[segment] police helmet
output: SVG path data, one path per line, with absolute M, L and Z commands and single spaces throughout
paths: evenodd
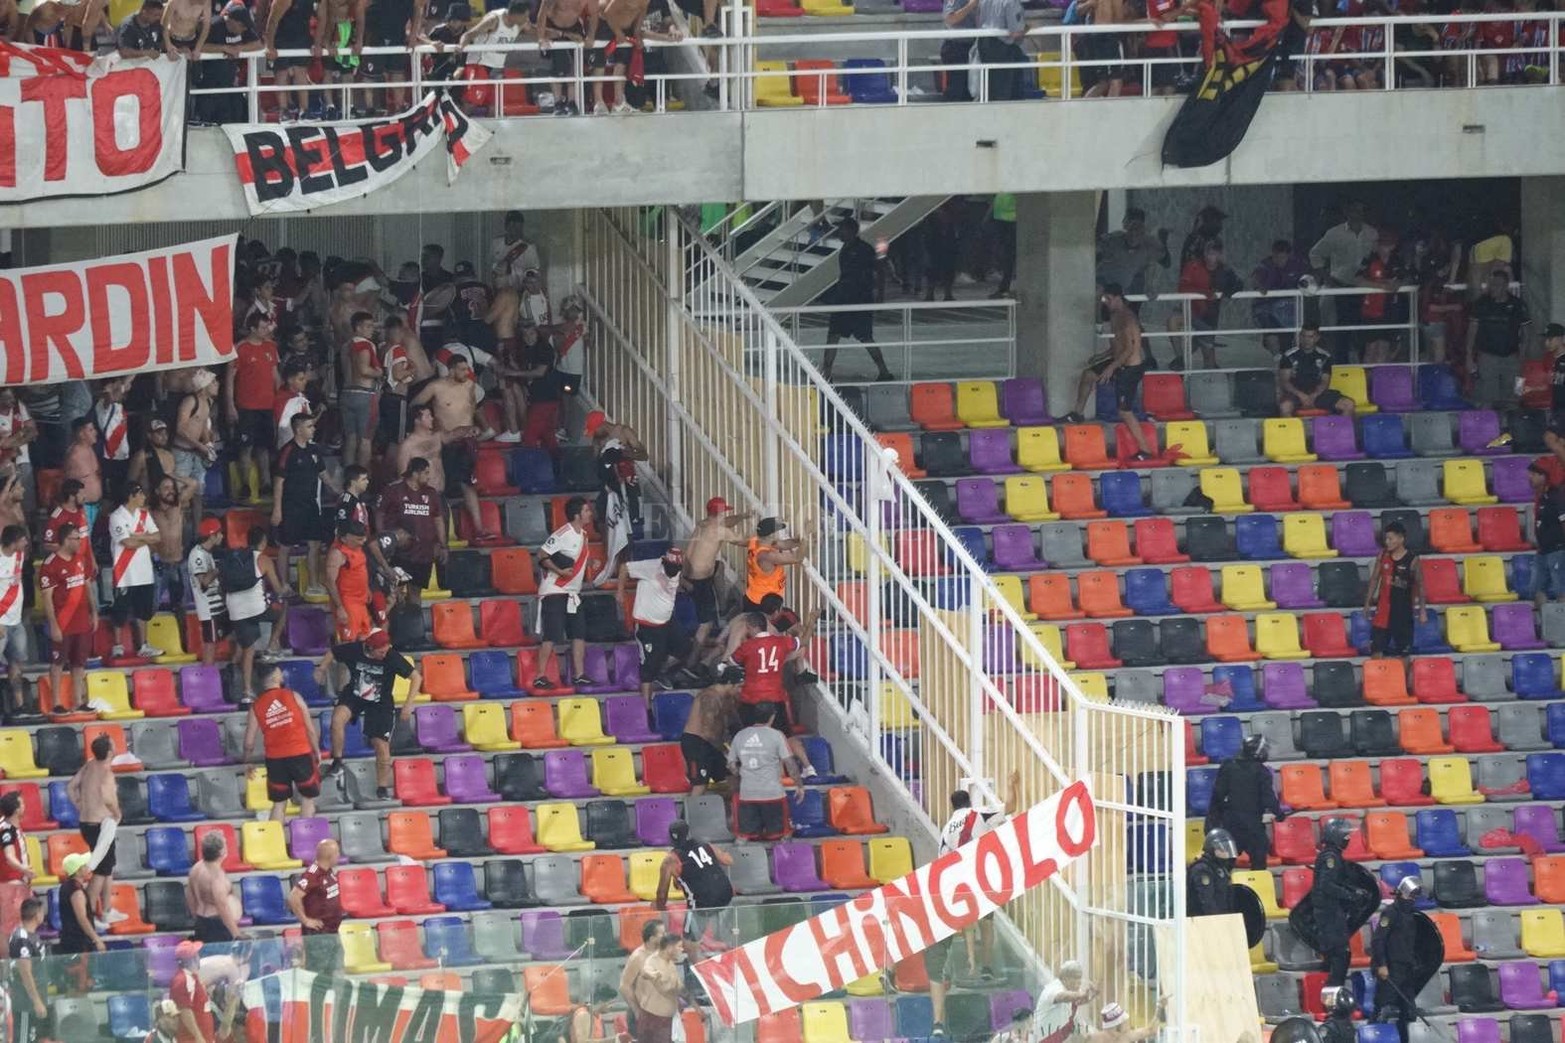
M 1224 829 L 1215 829 L 1208 832 L 1205 837 L 1203 847 L 1203 853 L 1227 861 L 1233 861 L 1237 859 L 1239 852 L 1236 842 L 1229 832 Z

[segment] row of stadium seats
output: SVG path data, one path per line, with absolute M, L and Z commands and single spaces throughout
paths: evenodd
M 1278 762 L 1305 758 L 1320 760 L 1353 757 L 1433 756 L 1454 751 L 1433 747 L 1434 729 L 1407 727 L 1408 741 L 1414 741 L 1413 748 L 1406 748 L 1396 721 L 1417 711 L 1405 709 L 1395 716 L 1383 709 L 1342 711 L 1326 710 L 1256 714 L 1246 720 L 1233 716 L 1210 716 L 1191 726 L 1192 734 L 1199 732 L 1199 745 L 1186 763 L 1195 766 L 1227 760 L 1236 755 L 1244 737 L 1244 724 L 1249 724 L 1251 733 L 1265 736 L 1271 749 L 1267 757 Z M 1475 748 L 1485 721 L 1475 715 L 1462 714 L 1454 717 L 1453 735 L 1464 738 L 1465 752 L 1477 758 L 1482 789 L 1499 795 L 1520 778 L 1523 750 L 1512 751 L 1496 742 L 1493 749 Z M 1558 788 L 1552 778 L 1562 763 L 1557 754 L 1532 752 L 1528 754 L 1527 773 L 1537 772 L 1534 791 L 1541 800 Z M 1452 714 L 1463 708 L 1451 707 Z M 1422 721 L 1432 723 L 1426 714 Z
M 1456 964 L 1447 968 L 1430 983 L 1443 1000 L 1426 1008 L 1419 994 L 1419 1009 L 1432 1013 L 1461 1011 L 1464 1015 L 1510 1011 L 1554 1010 L 1561 1005 L 1553 987 L 1556 962 L 1565 974 L 1565 961 L 1556 961 L 1543 968 L 1531 961 L 1505 962 L 1493 968 L 1479 963 Z M 1300 976 L 1280 975 L 1256 979 L 1261 1014 L 1270 1021 L 1301 1015 L 1325 1018 L 1319 999 L 1325 980 L 1325 972 L 1310 972 Z M 1495 1019 L 1463 1017 L 1455 1022 L 1458 1043 L 1500 1043 L 1500 1024 Z M 1557 1041 L 1556 1021 L 1547 1015 L 1528 1023 L 1531 1035 L 1517 1032 L 1518 1015 L 1511 1018 L 1511 1043 L 1546 1043 L 1545 1039 Z M 1360 1025 L 1358 1043 L 1397 1043 L 1399 1038 L 1394 1022 Z M 1409 1040 L 1426 1043 L 1449 1038 L 1449 1028 L 1435 1030 L 1416 1021 L 1410 1028 L 1427 1030 Z M 1440 978 L 1448 978 L 1449 992 L 1441 982 Z M 1449 995 L 1450 1004 L 1442 1002 Z

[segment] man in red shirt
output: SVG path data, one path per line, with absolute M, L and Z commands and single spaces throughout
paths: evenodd
M 1198 335 L 1191 337 L 1192 345 L 1200 350 L 1204 368 L 1217 368 L 1216 339 L 1211 333 L 1219 327 L 1221 298 L 1243 289 L 1242 281 L 1224 262 L 1222 241 L 1214 236 L 1206 242 L 1201 255 L 1187 260 L 1181 270 L 1177 289 L 1180 294 L 1198 294 L 1206 299 L 1190 302 L 1191 327 Z M 1168 323 L 1171 332 L 1179 332 L 1182 324 L 1177 310 Z
M 271 818 L 279 822 L 284 821 L 289 800 L 298 793 L 302 816 L 313 816 L 316 798 L 320 795 L 319 730 L 300 694 L 284 686 L 282 668 L 274 663 L 263 668 L 258 679 L 263 688 L 253 704 L 243 740 L 244 755 L 247 760 L 259 734 L 263 744 L 268 795 L 272 801 Z
M 179 1010 L 176 1043 L 215 1043 L 215 1023 L 208 994 L 199 974 L 201 942 L 187 940 L 179 943 L 174 949 L 177 968 L 169 986 L 169 997 Z
M 245 337 L 236 344 L 236 360 L 226 369 L 225 382 L 228 421 L 240 445 L 239 466 L 240 482 L 253 481 L 250 502 L 261 500 L 264 490 L 271 489 L 270 456 L 275 436 L 272 419 L 273 399 L 280 385 L 278 352 L 274 340 L 275 322 L 263 311 L 251 311 L 244 320 Z M 250 478 L 252 465 L 256 468 L 254 480 Z
M 797 634 L 773 632 L 761 611 L 743 613 L 735 622 L 730 635 L 731 659 L 744 673 L 736 709 L 743 727 L 748 727 L 770 720 L 786 737 L 791 729 L 791 711 L 784 682 L 784 667 L 788 661 L 802 655 L 804 643 L 813 631 L 817 614 L 813 613 L 806 618 Z M 800 741 L 790 736 L 787 743 L 807 779 L 815 773 Z
M 428 587 L 435 560 L 444 561 L 447 555 L 445 508 L 441 492 L 430 484 L 431 465 L 426 458 L 416 457 L 409 461 L 402 480 L 391 484 L 382 491 L 377 508 L 377 531 L 384 532 L 399 529 L 408 533 L 412 538 L 399 549 L 391 564 L 402 567 L 409 575 L 416 591 Z
M 93 651 L 93 639 L 99 620 L 94 578 L 96 571 L 91 557 L 84 547 L 82 533 L 73 523 L 65 522 L 54 531 L 59 548 L 46 559 L 39 571 L 39 585 L 43 595 L 41 601 L 51 642 L 50 665 L 51 689 L 56 709 L 69 709 L 69 703 L 61 689 L 64 668 L 69 664 L 72 675 L 72 692 L 77 700 L 85 697 L 85 666 Z
M 336 840 L 323 838 L 317 845 L 314 861 L 304 870 L 287 896 L 288 907 L 301 922 L 304 945 L 305 968 L 316 973 L 330 974 L 335 970 L 340 952 L 337 936 L 343 916 L 338 880 L 334 870 L 339 859 L 340 849 Z
M 82 498 L 85 485 L 77 479 L 66 479 L 61 484 L 58 495 L 58 501 L 49 514 L 43 532 L 43 549 L 45 553 L 53 553 L 60 546 L 59 529 L 66 524 L 73 525 L 78 532 L 85 534 L 89 530 Z M 89 552 L 91 548 L 83 548 Z
M 1357 285 L 1391 292 L 1365 296 L 1360 307 L 1361 320 L 1367 325 L 1386 325 L 1386 330 L 1368 330 L 1363 332 L 1362 362 L 1367 365 L 1388 363 L 1393 359 L 1398 336 L 1394 329 L 1407 324 L 1405 299 L 1395 292 L 1401 283 L 1403 273 L 1395 253 L 1398 243 L 1395 233 L 1382 229 L 1374 250 L 1365 261 L 1357 280 Z

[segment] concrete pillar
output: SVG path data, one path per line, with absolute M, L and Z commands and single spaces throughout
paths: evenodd
M 1017 268 L 1015 284 L 1018 298 L 1018 374 L 1043 378 L 1048 386 L 1050 411 L 1059 416 L 1073 408 L 1074 390 L 1083 367 L 1096 350 L 1095 235 L 1097 196 L 1093 191 L 1022 194 L 1017 198 Z
M 1520 276 L 1524 289 L 1524 296 L 1533 319 L 1535 334 L 1540 334 L 1543 325 L 1553 321 L 1565 322 L 1565 176 L 1522 178 L 1520 196 L 1521 221 L 1520 232 L 1522 262 Z

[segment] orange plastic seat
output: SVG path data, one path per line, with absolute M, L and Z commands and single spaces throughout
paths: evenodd
M 1432 912 L 1428 914 L 1439 930 L 1444 944 L 1443 962 L 1451 963 L 1476 961 L 1477 953 L 1466 946 L 1462 936 L 1461 920 L 1455 913 Z M 1534 866 L 1535 873 L 1539 865 L 1535 861 Z
M 1456 604 L 1467 603 L 1473 600 L 1462 590 L 1456 561 L 1449 558 L 1431 558 L 1421 559 L 1422 575 L 1426 601 L 1430 604 Z
M 189 715 L 192 711 L 180 703 L 172 671 L 165 668 L 150 668 L 133 671 L 131 679 L 134 706 L 148 717 L 168 717 Z
M 1565 904 L 1565 855 L 1548 855 L 1535 858 L 1532 862 L 1535 896 L 1543 902 L 1556 905 Z
M 803 1037 L 802 1031 L 801 1008 L 794 1007 L 762 1016 L 756 1023 L 756 1043 L 800 1043 Z
M 830 887 L 838 889 L 864 889 L 874 887 L 876 882 L 867 873 L 862 843 L 855 840 L 827 840 L 820 845 L 821 865 L 821 877 Z
M 142 764 L 130 754 L 127 737 L 122 726 L 115 724 L 99 724 L 86 724 L 82 732 L 84 754 L 90 757 L 90 749 L 94 741 L 102 735 L 111 740 L 111 770 L 117 773 L 142 770 Z M 113 764 L 112 760 L 119 760 L 118 764 Z
M 1417 700 L 1408 692 L 1404 667 L 1400 659 L 1367 660 L 1364 664 L 1363 692 L 1366 703 L 1377 706 L 1402 706 L 1414 704 Z
M 396 971 L 422 971 L 438 966 L 438 961 L 424 954 L 421 945 L 421 933 L 417 924 L 413 920 L 402 919 L 382 922 L 376 925 L 377 949 L 382 962 L 388 964 Z
M 836 583 L 835 593 L 839 601 L 841 601 L 850 616 L 862 624 L 867 624 L 868 602 L 867 590 L 863 581 L 854 580 Z
M 898 531 L 895 538 L 894 557 L 898 565 L 910 576 L 944 575 L 950 571 L 936 534 L 929 530 Z
M 420 811 L 394 811 L 389 814 L 387 821 L 388 836 L 387 850 L 394 854 L 405 855 L 419 861 L 439 860 L 447 857 L 447 852 L 434 843 L 431 821 L 427 813 Z
M 951 431 L 963 429 L 965 425 L 956 415 L 953 388 L 947 382 L 913 384 L 910 390 L 910 417 L 926 431 Z
M 143 920 L 138 900 L 138 890 L 133 884 L 115 884 L 112 889 L 111 908 L 125 915 L 126 918 L 109 925 L 109 934 L 117 936 L 144 935 L 154 933 L 159 928 Z
M 1447 657 L 1423 657 L 1413 661 L 1412 680 L 1413 693 L 1418 701 L 1425 704 L 1452 704 L 1466 702 L 1466 696 L 1457 685 L 1454 661 Z
M 628 889 L 625 863 L 619 856 L 611 854 L 591 854 L 583 856 L 581 863 L 581 893 L 597 904 L 615 904 L 636 901 L 636 895 Z
M 1048 621 L 1075 620 L 1085 618 L 1085 612 L 1077 608 L 1072 599 L 1069 576 L 1061 571 L 1031 575 L 1028 580 L 1028 608 L 1041 619 Z
M 511 737 L 529 749 L 546 749 L 567 747 L 568 742 L 559 736 L 552 704 L 545 701 L 515 701 L 510 706 Z
M 1484 548 L 1474 540 L 1469 513 L 1464 507 L 1446 507 L 1430 510 L 1428 517 L 1428 543 L 1433 550 L 1442 553 L 1478 553 Z
M 473 649 L 487 647 L 488 642 L 476 634 L 470 605 L 465 601 L 454 600 L 435 603 L 432 607 L 432 628 L 434 639 L 441 647 L 451 649 Z
M 919 674 L 919 652 L 918 631 L 913 629 L 881 629 L 879 643 L 880 649 L 893 666 L 905 679 L 916 680 Z
M 562 966 L 554 965 L 532 964 L 523 967 L 523 983 L 530 1008 L 538 1013 L 550 1016 L 562 1016 L 570 1013 L 574 1007 L 569 991 L 566 969 Z
M 795 69 L 794 82 L 797 92 L 807 106 L 832 105 L 846 105 L 852 100 L 843 90 L 839 78 L 835 73 L 835 64 L 830 60 L 800 59 L 793 63 Z
M 1365 840 L 1372 858 L 1390 860 L 1416 859 L 1423 857 L 1423 851 L 1412 844 L 1407 816 L 1402 811 L 1371 811 L 1365 818 Z
M 924 954 L 920 952 L 896 964 L 893 976 L 893 984 L 898 992 L 925 993 L 929 992 L 929 979 Z M 800 1038 L 795 1035 L 794 1040 Z
M 395 790 L 398 798 L 405 804 L 412 807 L 446 805 L 452 802 L 451 798 L 440 793 L 437 783 L 434 762 L 429 757 L 400 757 L 394 759 L 393 766 Z
M 1094 470 L 1117 469 L 1120 464 L 1109 455 L 1103 426 L 1099 424 L 1075 424 L 1064 426 L 1064 457 L 1072 468 L 1078 470 Z
M 1299 491 L 1298 498 L 1301 507 L 1312 510 L 1346 510 L 1352 506 L 1342 495 L 1339 473 L 1336 464 L 1307 464 L 1299 467 L 1298 474 Z
M 894 450 L 898 457 L 897 466 L 907 478 L 916 479 L 927 477 L 927 473 L 917 465 L 916 451 L 910 434 L 903 432 L 878 434 L 875 439 L 882 447 Z
M 1053 509 L 1065 520 L 1080 520 L 1106 518 L 1108 512 L 1097 507 L 1094 498 L 1093 485 L 1091 476 L 1076 472 L 1064 472 L 1051 476 L 1051 494 Z
M 1328 765 L 1328 775 L 1332 799 L 1341 807 L 1384 807 L 1386 803 L 1375 791 L 1370 762 L 1363 760 L 1331 760 Z
M 258 510 L 232 507 L 223 513 L 222 518 L 224 524 L 225 542 L 228 549 L 241 550 L 248 546 L 248 535 L 251 528 L 258 527 L 270 532 L 270 517 Z
M 1143 564 L 1143 559 L 1131 551 L 1129 540 L 1129 531 L 1125 522 L 1118 520 L 1091 521 L 1087 527 L 1087 555 L 1097 564 L 1112 568 Z
M 1327 810 L 1337 807 L 1336 801 L 1326 796 L 1323 777 L 1318 764 L 1284 764 L 1279 769 L 1279 775 L 1282 801 L 1296 810 Z
M 528 596 L 537 594 L 536 575 L 530 550 L 522 547 L 508 547 L 494 550 L 491 554 L 491 582 L 497 593 L 515 596 Z
M 1080 606 L 1087 616 L 1094 618 L 1123 618 L 1133 616 L 1134 612 L 1122 604 L 1117 574 L 1111 570 L 1080 572 L 1077 577 Z
M 871 798 L 867 789 L 859 786 L 833 787 L 827 793 L 828 820 L 835 829 L 846 835 L 869 835 L 889 832 L 889 827 L 875 820 Z
M 1243 616 L 1233 614 L 1213 615 L 1205 621 L 1207 650 L 1219 662 L 1238 662 L 1257 661 L 1263 657 L 1251 647 L 1246 621 Z
M 1430 707 L 1403 709 L 1398 715 L 1399 743 L 1404 750 L 1411 754 L 1422 755 L 1446 754 L 1454 751 L 1454 747 L 1446 741 L 1442 732 L 1440 713 Z
M 635 905 L 621 908 L 617 913 L 619 943 L 622 950 L 629 953 L 642 945 L 642 931 L 645 924 L 652 921 L 661 921 L 665 914 L 655 909 L 650 905 Z
M 1414 758 L 1391 758 L 1380 761 L 1380 790 L 1388 805 L 1399 807 L 1417 807 L 1433 805 L 1435 801 L 1424 793 L 1424 777 L 1422 763 Z
M 465 701 L 478 699 L 478 693 L 470 690 L 467 681 L 464 657 L 452 654 L 427 654 L 422 659 L 420 666 L 423 690 L 438 702 Z M 459 608 L 468 616 L 467 626 L 468 632 L 472 632 L 471 614 L 464 602 Z

